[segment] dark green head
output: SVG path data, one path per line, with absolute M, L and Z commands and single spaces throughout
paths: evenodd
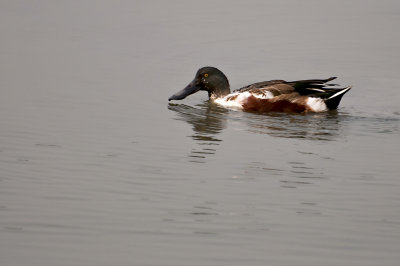
M 168 100 L 180 100 L 185 98 L 190 95 L 199 91 L 207 91 L 210 98 L 216 98 L 224 96 L 230 94 L 230 89 L 228 80 L 222 72 L 216 68 L 212 67 L 203 67 L 198 70 L 195 77 L 192 82 L 188 85 L 182 90 L 178 92 L 171 96 Z

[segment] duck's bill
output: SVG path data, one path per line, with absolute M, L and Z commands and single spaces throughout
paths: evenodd
M 170 101 L 173 100 L 180 100 L 185 98 L 188 96 L 197 92 L 201 89 L 199 86 L 196 86 L 195 81 L 193 81 L 183 89 L 180 91 L 171 96 L 168 100 Z

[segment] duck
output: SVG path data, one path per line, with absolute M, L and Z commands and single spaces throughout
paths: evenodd
M 325 79 L 310 79 L 293 81 L 277 80 L 264 81 L 251 84 L 231 92 L 229 82 L 225 74 L 216 67 L 207 66 L 199 69 L 196 74 L 194 79 L 183 89 L 169 97 L 168 101 L 181 100 L 199 91 L 207 91 L 210 100 L 221 106 L 252 112 L 290 112 L 295 113 L 318 112 L 323 112 L 337 109 L 344 94 L 350 90 L 351 86 L 337 88 L 338 84 L 331 84 L 327 83 L 337 78 L 333 77 Z

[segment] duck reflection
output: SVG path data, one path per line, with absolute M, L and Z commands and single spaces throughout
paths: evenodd
M 226 128 L 227 121 L 226 118 L 227 109 L 220 107 L 213 103 L 208 101 L 204 102 L 193 107 L 183 104 L 169 104 L 167 109 L 174 111 L 178 114 L 177 120 L 182 120 L 192 125 L 194 133 L 191 137 L 197 143 L 198 147 L 193 148 L 189 156 L 193 162 L 204 162 L 204 160 L 208 155 L 216 153 L 216 148 L 222 140 L 217 136 L 222 130 Z
M 334 140 L 342 134 L 341 129 L 341 121 L 346 118 L 336 111 L 330 111 L 322 113 L 292 114 L 274 113 L 262 114 L 254 114 L 253 119 L 246 119 L 250 131 L 256 133 L 267 134 L 274 137 L 293 138 L 313 140 L 320 140 L 327 141 Z

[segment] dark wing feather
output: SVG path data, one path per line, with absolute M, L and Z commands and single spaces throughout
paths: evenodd
M 286 84 L 287 82 L 283 80 L 269 80 L 271 81 L 266 81 L 254 83 L 241 88 L 234 91 L 235 92 L 242 92 L 251 90 L 256 89 L 260 89 L 265 88 L 272 85 L 281 84 Z
M 319 97 L 325 99 L 330 97 L 344 88 L 334 88 L 339 85 L 335 84 L 329 84 L 327 83 L 337 78 L 335 77 L 331 77 L 326 79 L 312 79 L 291 81 L 277 80 L 273 80 L 254 83 L 241 88 L 234 92 L 241 92 L 253 90 L 264 89 L 279 90 L 283 93 L 290 93 L 295 91 L 301 95 L 310 96 L 314 96 Z
M 309 95 L 314 94 L 319 92 L 322 93 L 326 91 L 327 90 L 333 89 L 332 86 L 335 86 L 335 84 L 328 84 L 326 83 L 333 80 L 337 78 L 335 77 L 331 77 L 327 79 L 317 79 L 301 80 L 288 82 L 288 84 L 294 87 L 297 92 L 301 95 Z

